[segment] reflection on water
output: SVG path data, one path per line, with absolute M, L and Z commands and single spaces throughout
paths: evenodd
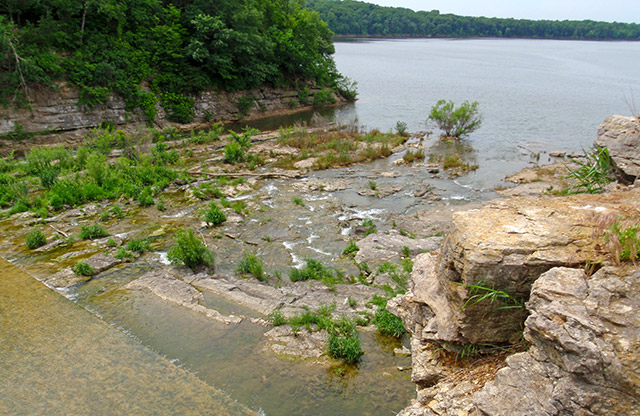
M 168 415 L 248 415 L 252 413 L 197 378 L 160 357 L 92 315 L 47 288 L 0 257 L 0 381 L 0 414 L 51 415 L 149 414 Z

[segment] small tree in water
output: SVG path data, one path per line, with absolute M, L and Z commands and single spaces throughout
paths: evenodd
M 439 100 L 431 109 L 428 120 L 432 121 L 444 132 L 442 137 L 451 137 L 458 138 L 474 131 L 480 127 L 481 123 L 481 117 L 478 110 L 479 103 L 475 101 L 471 103 L 467 101 L 463 102 L 457 109 L 453 101 Z

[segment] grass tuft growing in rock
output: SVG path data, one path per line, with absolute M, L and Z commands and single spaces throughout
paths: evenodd
M 34 230 L 27 234 L 26 239 L 26 244 L 29 249 L 33 250 L 43 246 L 47 243 L 45 235 L 43 234 L 41 230 Z
M 313 259 L 305 259 L 306 264 L 304 268 L 300 269 L 293 268 L 290 272 L 289 277 L 292 282 L 311 280 L 316 280 L 321 281 L 326 285 L 330 287 L 342 281 L 336 275 L 335 271 L 326 267 L 318 261 Z
M 182 229 L 177 231 L 173 239 L 177 243 L 168 252 L 169 261 L 173 264 L 186 266 L 193 269 L 199 266 L 206 266 L 212 269 L 214 266 L 214 254 L 197 238 L 192 230 L 188 229 Z
M 226 221 L 226 216 L 219 206 L 215 202 L 211 201 L 209 205 L 208 209 L 201 211 L 204 221 L 208 224 L 214 225 L 218 225 Z
M 105 227 L 101 225 L 97 224 L 90 225 L 82 225 L 80 233 L 80 239 L 85 240 L 92 240 L 101 238 L 109 236 L 109 234 Z
M 263 270 L 263 264 L 261 259 L 257 255 L 250 253 L 245 252 L 237 268 L 236 267 L 236 272 L 245 275 L 253 276 L 255 278 L 260 281 L 268 281 L 267 277 Z
M 92 266 L 85 262 L 82 261 L 78 263 L 72 268 L 73 272 L 77 275 L 86 276 L 92 276 L 96 274 L 95 271 Z

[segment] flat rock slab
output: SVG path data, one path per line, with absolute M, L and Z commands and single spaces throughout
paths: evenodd
M 268 341 L 271 349 L 277 354 L 293 356 L 303 358 L 319 358 L 326 354 L 328 335 L 326 331 L 309 332 L 303 328 L 300 331 L 294 332 L 289 325 L 284 325 L 272 329 L 264 334 Z
M 332 192 L 341 191 L 347 189 L 350 185 L 350 181 L 343 179 L 329 179 L 325 180 L 317 179 L 312 179 L 310 180 L 298 181 L 291 185 L 293 189 L 299 192 L 320 191 Z
M 125 288 L 132 289 L 145 289 L 150 291 L 155 295 L 164 300 L 189 309 L 202 314 L 217 321 L 227 324 L 236 324 L 242 322 L 242 317 L 232 316 L 225 316 L 216 311 L 200 305 L 200 301 L 204 300 L 203 296 L 198 290 L 188 283 L 178 279 L 167 271 L 154 271 L 146 274 L 128 284 Z
M 411 238 L 403 235 L 399 232 L 395 230 L 391 230 L 388 234 L 378 233 L 371 234 L 356 243 L 359 249 L 355 257 L 356 263 L 383 262 L 401 256 L 406 246 L 413 256 L 420 253 L 434 251 L 439 249 L 443 241 L 443 237 L 418 238 Z
M 50 276 L 45 277 L 42 281 L 47 285 L 54 288 L 62 289 L 71 287 L 80 283 L 86 282 L 92 279 L 92 276 L 76 275 L 70 266 Z M 103 272 L 122 263 L 124 260 L 117 259 L 110 254 L 101 253 L 82 261 L 91 266 L 95 272 L 93 276 Z M 75 252 L 69 253 L 63 258 L 70 258 L 84 254 L 93 250 L 87 250 L 82 252 Z
M 362 196 L 371 196 L 381 198 L 385 198 L 394 194 L 398 192 L 402 191 L 403 187 L 399 186 L 389 186 L 387 187 L 380 187 L 375 189 L 371 189 L 359 190 L 358 194 Z

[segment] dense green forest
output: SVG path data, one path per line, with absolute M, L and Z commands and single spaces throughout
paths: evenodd
M 612 23 L 589 21 L 541 21 L 504 18 L 468 17 L 449 14 L 442 14 L 437 10 L 416 12 L 405 8 L 384 7 L 359 1 L 347 0 L 307 0 L 307 8 L 317 11 L 333 32 L 340 35 L 440 37 L 501 37 L 524 38 L 566 39 L 615 40 L 640 40 L 640 24 Z
M 103 103 L 110 94 L 116 93 L 123 97 L 130 108 L 142 108 L 149 120 L 155 116 L 155 103 L 161 102 L 172 119 L 183 122 L 191 121 L 193 100 L 188 95 L 206 89 L 243 90 L 262 85 L 304 85 L 309 82 L 323 86 L 339 88 L 346 82 L 337 72 L 333 59 L 332 33 L 316 13 L 306 9 L 302 0 L 3 0 L 0 4 L 0 104 L 26 102 L 30 92 L 53 86 L 56 81 L 65 80 L 81 88 L 81 104 L 93 106 Z

